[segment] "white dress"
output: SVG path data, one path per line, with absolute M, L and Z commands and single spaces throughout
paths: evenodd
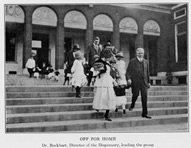
M 100 109 L 109 110 L 114 110 L 116 108 L 116 104 L 115 102 L 116 98 L 115 93 L 113 87 L 114 79 L 111 77 L 110 72 L 110 67 L 107 65 L 106 64 L 107 69 L 106 73 L 101 74 L 99 79 L 99 76 L 97 76 L 94 84 L 94 93 L 93 108 L 95 109 L 102 110 Z
M 127 85 L 127 83 L 125 75 L 126 72 L 125 67 L 125 62 L 121 60 L 118 61 L 117 59 L 116 66 L 117 67 L 120 77 L 121 78 L 117 79 L 117 80 L 118 85 Z M 116 104 L 117 106 L 124 105 L 128 102 L 127 101 L 126 96 L 117 96 L 116 99 Z
M 85 85 L 87 82 L 86 76 L 85 76 L 84 72 L 84 68 L 82 64 L 82 60 L 75 60 L 71 69 L 72 74 L 73 72 L 72 76 L 72 80 L 71 81 L 73 86 L 77 87 L 77 86 L 81 87 Z

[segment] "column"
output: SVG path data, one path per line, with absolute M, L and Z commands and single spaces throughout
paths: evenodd
M 25 15 L 24 30 L 24 45 L 23 60 L 24 60 L 23 67 L 25 67 L 25 65 L 29 57 L 30 59 L 31 55 L 32 37 L 32 14 L 33 10 L 29 7 L 25 6 L 27 7 L 24 7 L 25 11 Z
M 64 61 L 64 57 L 65 59 L 64 54 L 64 17 L 62 17 L 58 16 L 58 19 L 56 33 L 56 52 L 55 65 L 56 63 L 55 68 L 58 69 L 63 69 Z
M 119 24 L 118 26 L 116 22 L 113 29 L 113 40 L 112 38 L 113 42 L 113 44 L 119 51 L 120 49 L 120 37 L 119 28 Z
M 113 44 L 119 51 L 120 49 L 120 38 L 119 23 L 119 15 L 120 14 L 116 13 L 114 22 L 113 26 L 114 24 L 113 29 L 113 37 L 112 35 Z
M 143 48 L 144 48 L 144 41 L 143 28 L 143 24 L 139 22 L 138 25 L 138 33 L 135 40 L 135 49 L 140 48 L 138 47 Z
M 143 37 L 143 33 L 138 33 L 135 40 L 135 49 L 139 48 L 143 48 L 144 44 L 143 45 L 144 40 Z
M 86 48 L 84 51 L 86 54 L 88 46 L 90 46 L 93 42 L 93 19 L 89 19 L 88 21 L 87 19 L 87 24 L 86 37 L 86 44 L 85 48 Z

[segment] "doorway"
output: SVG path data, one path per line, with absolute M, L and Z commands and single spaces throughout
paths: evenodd
M 49 35 L 47 34 L 37 33 L 33 33 L 32 41 L 33 40 L 34 42 L 35 40 L 37 44 L 32 45 L 32 50 L 36 52 L 35 60 L 37 65 L 41 68 L 44 61 L 46 64 L 50 64 L 49 57 Z
M 158 37 L 156 36 L 144 36 L 144 42 L 146 58 L 147 58 L 149 62 L 150 74 L 152 76 L 157 76 L 158 61 L 157 50 L 157 45 Z
M 64 44 L 65 54 L 64 52 L 65 56 L 63 57 L 66 57 L 68 53 L 72 48 L 72 38 L 68 37 L 65 37 L 64 40 Z

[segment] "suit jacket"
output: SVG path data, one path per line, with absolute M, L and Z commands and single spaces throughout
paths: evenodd
M 126 78 L 127 80 L 131 79 L 132 81 L 132 85 L 136 85 L 135 86 L 141 82 L 143 79 L 144 81 L 144 82 L 147 87 L 149 86 L 148 83 L 150 83 L 150 79 L 149 64 L 147 60 L 145 59 L 143 59 L 143 65 L 144 69 L 143 70 L 143 74 L 141 71 L 141 66 L 139 60 L 137 58 L 133 58 L 129 63 L 128 67 L 126 71 Z
M 88 47 L 86 57 L 88 62 L 91 68 L 93 66 L 94 58 L 95 54 L 96 55 L 100 56 L 102 49 L 100 45 L 97 51 L 96 49 L 95 49 L 93 45 L 92 43 L 92 45 Z

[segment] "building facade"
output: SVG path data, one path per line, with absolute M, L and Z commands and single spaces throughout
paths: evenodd
M 124 53 L 125 61 L 128 65 L 130 59 L 134 57 L 136 48 L 141 47 L 145 48 L 145 57 L 149 62 L 151 76 L 156 79 L 155 84 L 159 77 L 160 82 L 163 76 L 164 78 L 167 72 L 172 72 L 175 77 L 174 83 L 186 83 L 188 72 L 187 57 L 188 53 L 187 44 L 187 23 L 188 18 L 187 11 L 188 4 L 184 4 L 151 5 L 137 4 L 133 5 L 127 4 L 119 4 L 111 5 L 107 4 L 103 5 L 94 4 L 86 5 L 30 5 L 5 5 L 5 39 L 6 49 L 5 47 L 6 70 L 6 74 L 14 74 L 21 75 L 26 73 L 25 65 L 32 52 L 36 53 L 36 61 L 39 66 L 44 62 L 49 63 L 53 66 L 53 68 L 62 72 L 66 54 L 72 47 L 76 43 L 80 45 L 82 52 L 86 53 L 88 45 L 91 45 L 95 36 L 99 36 L 103 45 L 109 40 L 116 48 Z

